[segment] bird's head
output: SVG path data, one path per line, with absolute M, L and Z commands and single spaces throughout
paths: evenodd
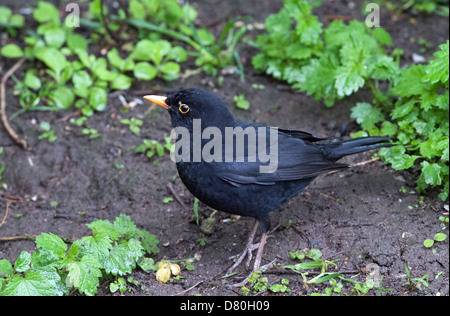
M 144 96 L 144 98 L 167 109 L 171 116 L 173 128 L 181 126 L 189 129 L 192 127 L 194 119 L 201 119 L 202 123 L 202 128 L 213 126 L 219 127 L 226 126 L 234 121 L 234 118 L 227 108 L 223 99 L 211 92 L 201 89 L 194 88 L 190 89 L 184 89 L 171 94 L 166 97 L 165 96 L 151 95 Z

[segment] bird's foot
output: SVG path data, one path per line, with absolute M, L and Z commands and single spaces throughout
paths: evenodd
M 241 287 L 246 284 L 248 283 L 254 272 L 260 271 L 264 271 L 269 269 L 274 265 L 275 261 L 274 259 L 273 261 L 265 265 L 261 266 L 257 267 L 259 268 L 254 268 L 254 270 L 244 278 L 241 282 L 230 284 L 226 285 L 229 287 Z

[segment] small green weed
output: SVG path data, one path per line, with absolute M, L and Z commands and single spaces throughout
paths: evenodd
M 143 124 L 143 121 L 134 117 L 133 117 L 129 119 L 124 119 L 120 120 L 121 123 L 129 126 L 130 131 L 134 134 L 139 135 L 140 133 L 140 128 Z
M 426 248 L 431 248 L 435 243 L 436 242 L 441 242 L 447 239 L 447 235 L 443 233 L 436 233 L 433 239 L 428 239 L 423 242 L 425 243 L 423 243 Z
M 402 285 L 407 286 L 408 286 L 411 291 L 414 291 L 418 289 L 421 289 L 422 286 L 424 286 L 429 289 L 430 289 L 429 284 L 429 276 L 430 275 L 426 274 L 420 278 L 413 278 L 411 275 L 407 262 L 405 262 L 405 266 L 406 276 L 408 280 L 407 282 Z
M 40 127 L 44 132 L 38 137 L 40 140 L 43 139 L 48 139 L 49 142 L 53 142 L 57 140 L 57 136 L 55 134 L 54 130 L 52 130 L 50 125 L 49 123 L 44 121 L 40 123 Z
M 135 150 L 136 153 L 145 153 L 148 158 L 151 158 L 155 156 L 155 153 L 158 157 L 162 157 L 164 155 L 165 151 L 169 152 L 173 151 L 174 145 L 172 142 L 170 137 L 165 137 L 164 140 L 165 140 L 165 144 L 163 144 L 155 140 L 148 139 L 144 139 L 142 144 L 138 146 Z
M 235 95 L 233 99 L 235 103 L 238 108 L 243 110 L 247 110 L 250 108 L 250 104 L 249 101 L 246 100 L 244 94 L 239 94 L 241 95 Z

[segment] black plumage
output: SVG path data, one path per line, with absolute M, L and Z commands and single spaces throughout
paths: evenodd
M 269 213 L 276 210 L 299 193 L 320 174 L 333 170 L 347 168 L 347 165 L 335 162 L 345 156 L 390 145 L 387 137 L 369 137 L 329 143 L 322 143 L 326 138 L 316 137 L 309 133 L 291 129 L 272 127 L 236 120 L 227 108 L 225 102 L 215 94 L 201 89 L 184 89 L 166 97 L 156 96 L 146 96 L 145 98 L 166 108 L 170 114 L 173 127 L 182 127 L 189 131 L 191 151 L 188 158 L 177 162 L 177 168 L 181 179 L 191 193 L 204 203 L 217 210 L 233 214 L 255 218 L 263 234 L 253 270 L 259 269 L 262 252 L 270 225 Z M 201 119 L 200 129 L 202 133 L 212 128 L 220 132 L 220 147 L 214 147 L 221 154 L 216 155 L 217 161 L 204 161 L 194 162 L 195 150 L 201 150 L 213 137 L 207 133 L 195 146 L 195 119 Z M 226 146 L 227 130 L 250 131 L 243 136 L 244 148 L 239 157 L 244 160 L 239 162 L 238 155 L 237 136 L 233 135 L 233 161 L 227 162 L 226 151 L 231 148 Z M 277 147 L 276 168 L 275 172 L 261 173 L 261 166 L 267 166 L 270 162 L 262 161 L 257 148 L 252 148 L 253 140 L 265 140 L 256 144 L 257 146 L 264 145 L 262 153 L 268 154 Z M 246 248 L 239 259 L 238 265 L 246 255 L 251 256 L 251 246 L 257 226 L 255 225 Z M 276 142 L 271 143 L 270 134 L 276 138 Z

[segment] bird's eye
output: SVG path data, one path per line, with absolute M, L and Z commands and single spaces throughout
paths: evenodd
M 179 109 L 179 111 L 183 114 L 184 114 L 188 113 L 190 109 L 188 105 L 184 104 L 180 104 Z

